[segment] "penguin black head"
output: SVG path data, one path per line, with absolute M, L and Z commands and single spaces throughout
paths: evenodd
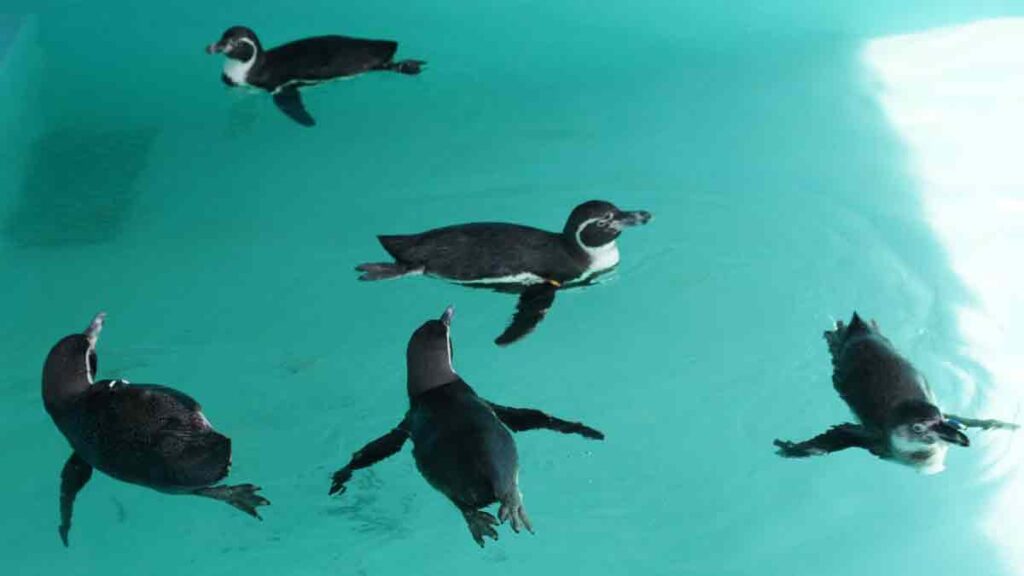
M 449 305 L 439 319 L 427 321 L 414 332 L 408 344 L 407 351 L 407 391 L 410 398 L 414 397 L 459 379 L 453 369 L 452 362 L 453 357 L 450 330 L 455 308 Z
M 645 224 L 651 220 L 652 216 L 648 211 L 623 211 L 607 201 L 592 200 L 577 206 L 570 215 L 565 225 L 563 234 L 572 241 L 576 243 L 586 251 L 593 250 L 607 245 L 615 241 L 625 227 Z
M 44 364 L 43 375 L 43 394 L 44 404 L 48 411 L 59 409 L 61 405 L 87 389 L 93 382 L 97 369 L 97 358 L 95 347 L 105 319 L 105 313 L 99 312 L 83 333 L 70 335 L 63 338 L 51 349 Z
M 915 401 L 905 403 L 897 407 L 893 413 L 889 441 L 895 459 L 902 463 L 913 467 L 924 474 L 935 474 L 945 469 L 944 461 L 949 445 L 954 444 L 966 447 L 970 445 L 969 439 L 961 430 L 961 425 L 944 417 L 940 410 L 932 403 Z
M 207 46 L 206 51 L 209 54 L 221 53 L 231 59 L 246 62 L 262 50 L 260 43 L 255 33 L 249 28 L 242 26 L 233 26 L 226 30 L 218 42 Z

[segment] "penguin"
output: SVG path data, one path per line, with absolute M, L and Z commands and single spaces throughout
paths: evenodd
M 647 211 L 624 211 L 607 201 L 591 200 L 574 207 L 560 234 L 526 226 L 503 223 L 474 223 L 449 226 L 411 235 L 380 235 L 377 240 L 396 261 L 391 263 L 364 263 L 355 268 L 362 273 L 359 280 L 370 281 L 425 274 L 470 287 L 485 288 L 519 295 L 516 312 L 506 329 L 494 342 L 500 346 L 511 344 L 533 331 L 551 307 L 558 290 L 592 284 L 601 275 L 615 268 L 620 261 L 616 240 L 625 228 L 649 223 L 653 216 Z
M 257 507 L 269 505 L 269 501 L 257 493 L 261 488 L 250 484 L 228 486 L 217 484 L 228 475 L 231 464 L 231 440 L 213 429 L 196 400 L 177 390 L 156 384 L 131 384 L 124 380 L 94 380 L 97 372 L 96 345 L 105 320 L 105 313 L 98 313 L 84 332 L 64 337 L 53 346 L 45 360 L 42 379 L 43 406 L 73 449 L 61 472 L 59 536 L 67 548 L 75 497 L 90 479 L 94 468 L 118 480 L 147 487 L 168 494 L 190 494 L 222 501 L 258 519 Z
M 226 58 L 221 79 L 227 85 L 233 87 L 253 87 L 270 92 L 277 107 L 298 124 L 311 128 L 316 122 L 303 105 L 299 91 L 303 87 L 315 85 L 329 80 L 354 77 L 370 71 L 388 71 L 408 75 L 418 75 L 426 63 L 420 60 L 393 60 L 399 44 L 389 40 L 370 40 L 334 35 L 304 38 L 265 51 L 255 33 L 245 26 L 234 26 L 227 29 L 219 40 L 205 48 L 208 54 L 224 54 Z
M 882 335 L 875 320 L 865 323 L 855 311 L 848 326 L 839 320 L 834 329 L 824 333 L 832 358 L 834 387 L 860 423 L 845 423 L 834 426 L 828 431 L 803 442 L 775 440 L 778 455 L 788 458 L 799 458 L 826 454 L 850 448 L 863 448 L 880 458 L 908 466 L 923 474 L 935 474 L 945 470 L 945 459 L 950 445 L 969 447 L 970 441 L 964 431 L 968 428 L 995 429 L 1016 429 L 1018 425 L 992 420 L 980 420 L 945 414 L 938 408 L 936 399 L 925 378 L 909 361 L 899 354 L 890 341 Z
M 536 429 L 546 429 L 567 434 L 577 434 L 589 439 L 604 440 L 603 433 L 581 423 L 562 420 L 535 409 L 505 407 L 482 398 L 453 370 L 452 357 L 451 324 L 455 309 L 449 306 L 439 319 L 425 322 L 412 335 L 407 346 L 407 390 L 409 408 L 401 422 L 389 432 L 355 452 L 348 463 L 334 474 L 329 494 L 342 494 L 354 471 L 368 467 L 399 452 L 407 440 L 413 441 L 412 453 L 418 470 L 431 486 L 446 496 L 462 513 L 474 541 L 483 548 L 485 537 L 498 540 L 496 526 L 507 521 L 514 532 L 533 529 L 524 507 L 518 484 L 519 469 L 517 448 L 512 433 Z M 496 502 L 500 504 L 497 518 L 483 509 Z

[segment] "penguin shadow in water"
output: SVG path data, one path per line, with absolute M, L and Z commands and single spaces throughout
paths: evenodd
M 401 516 L 409 516 L 414 504 L 409 496 L 400 502 L 400 514 L 396 515 L 380 506 L 380 496 L 384 484 L 373 470 L 368 470 L 366 474 L 362 474 L 355 482 L 355 489 L 352 495 L 340 506 L 333 506 L 327 510 L 327 515 L 343 517 L 353 524 L 357 533 L 368 535 L 377 535 L 391 539 L 406 538 L 412 532 L 401 520 Z
M 577 434 L 590 439 L 604 439 L 603 433 L 581 423 L 562 420 L 535 409 L 506 407 L 483 399 L 454 372 L 452 361 L 453 354 L 450 332 L 454 308 L 448 307 L 440 319 L 427 321 L 414 332 L 407 346 L 407 390 L 409 408 L 403 419 L 394 429 L 355 452 L 349 463 L 334 474 L 329 494 L 343 493 L 354 471 L 366 468 L 399 452 L 408 439 L 413 443 L 413 455 L 417 468 L 430 485 L 443 494 L 460 510 L 476 543 L 483 547 L 485 537 L 497 540 L 496 525 L 509 521 L 514 532 L 524 529 L 532 532 L 532 526 L 525 510 L 518 484 L 519 469 L 517 448 L 512 433 L 535 429 L 546 429 L 568 434 Z M 482 509 L 496 502 L 500 504 L 497 518 Z
M 302 126 L 311 127 L 316 123 L 303 104 L 299 90 L 332 80 L 351 78 L 368 72 L 381 71 L 394 72 L 406 75 L 419 75 L 426 62 L 419 60 L 394 60 L 399 43 L 388 40 L 373 40 L 334 35 L 305 38 L 265 50 L 254 32 L 245 26 L 233 26 L 225 31 L 219 40 L 206 48 L 207 54 L 222 54 L 226 57 L 221 77 L 223 83 L 230 87 L 250 87 L 270 92 L 276 106 L 291 119 Z
M 229 485 L 217 484 L 228 476 L 231 465 L 231 440 L 213 429 L 195 399 L 175 389 L 155 384 L 131 384 L 124 380 L 94 380 L 97 373 L 96 347 L 106 314 L 99 313 L 83 333 L 68 335 L 56 343 L 47 356 L 43 371 L 42 394 L 45 408 L 74 451 L 61 472 L 59 535 L 67 547 L 75 499 L 96 469 L 118 480 L 148 487 L 167 494 L 187 494 L 220 500 L 258 519 L 258 508 L 270 502 L 257 493 L 260 488 L 251 484 Z
M 593 285 L 602 276 L 616 268 L 620 260 L 617 239 L 626 228 L 647 224 L 653 217 L 648 211 L 625 211 L 606 201 L 592 200 L 575 207 L 560 233 L 514 224 L 485 222 L 456 225 L 430 230 L 419 234 L 378 236 L 379 241 L 395 262 L 364 263 L 356 267 L 362 281 L 372 281 L 424 274 L 466 286 L 519 295 L 517 307 L 511 321 L 494 343 L 503 346 L 515 342 L 532 332 L 546 315 L 553 304 L 557 291 Z
M 826 432 L 802 442 L 775 440 L 778 455 L 788 458 L 800 458 L 831 453 L 851 448 L 862 448 L 882 459 L 909 466 L 922 473 L 935 474 L 945 470 L 945 459 L 950 445 L 969 446 L 970 442 L 964 431 L 969 428 L 1016 430 L 1019 425 L 995 420 L 984 420 L 945 414 L 938 408 L 937 401 L 926 380 L 909 361 L 899 354 L 874 321 L 865 322 L 855 312 L 848 326 L 840 320 L 834 329 L 824 333 L 832 358 L 834 387 L 853 412 L 860 423 L 845 423 L 834 426 Z

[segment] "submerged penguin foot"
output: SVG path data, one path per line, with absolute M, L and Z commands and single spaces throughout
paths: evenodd
M 516 491 L 513 495 L 502 501 L 499 510 L 499 518 L 502 523 L 509 521 L 513 531 L 518 533 L 524 528 L 532 534 L 533 528 L 522 502 L 522 495 Z
M 233 486 L 217 486 L 204 488 L 194 491 L 195 495 L 206 497 L 222 501 L 236 508 L 257 519 L 262 520 L 257 510 L 258 507 L 270 505 L 270 501 L 257 493 L 261 488 L 252 484 L 242 484 Z
M 500 538 L 495 528 L 499 524 L 498 519 L 491 514 L 481 510 L 470 510 L 463 512 L 466 522 L 474 540 L 481 548 L 485 546 L 484 536 L 496 541 Z

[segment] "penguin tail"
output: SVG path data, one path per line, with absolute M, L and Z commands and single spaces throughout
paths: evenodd
M 422 273 L 423 267 L 413 267 L 400 263 L 365 263 L 355 267 L 356 271 L 363 273 L 358 279 L 364 281 L 373 281 L 391 279 L 413 274 Z
M 384 65 L 382 69 L 408 75 L 419 75 L 425 67 L 427 63 L 421 60 L 408 59 L 396 62 L 390 62 Z

